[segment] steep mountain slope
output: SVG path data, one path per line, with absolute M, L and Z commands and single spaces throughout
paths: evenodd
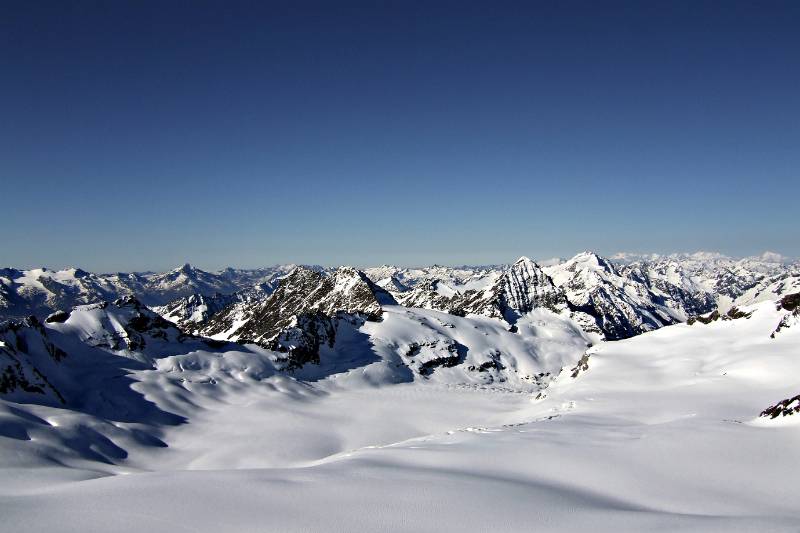
M 78 269 L 70 269 L 59 271 L 53 271 L 45 269 L 21 270 L 7 268 L 0 270 L 0 292 L 2 296 L 0 318 L 9 317 L 24 317 L 30 315 L 44 316 L 58 309 L 68 309 L 76 305 L 112 300 L 122 295 L 131 294 L 125 286 L 116 284 L 114 279 L 110 279 Z
M 736 306 L 749 305 L 763 301 L 778 300 L 785 296 L 795 293 L 800 292 L 800 269 L 792 269 L 791 271 L 785 272 L 772 276 L 767 276 L 751 288 L 744 292 L 733 301 Z
M 553 282 L 565 292 L 573 317 L 587 331 L 598 333 L 611 340 L 626 338 L 678 322 L 684 318 L 679 310 L 669 307 L 663 297 L 656 294 L 645 284 L 633 277 L 627 276 L 608 260 L 590 252 L 584 252 L 561 264 L 545 268 L 545 272 L 552 278 Z
M 683 266 L 679 261 L 670 260 L 659 262 L 637 263 L 619 268 L 620 272 L 634 281 L 645 285 L 651 292 L 656 299 L 662 301 L 664 305 L 678 312 L 680 320 L 684 321 L 690 317 L 710 312 L 717 307 L 715 296 L 702 285 L 694 280 L 685 270 Z
M 691 254 L 675 254 L 664 256 L 655 254 L 645 257 L 628 257 L 628 264 L 632 267 L 640 269 L 685 288 L 699 287 L 707 293 L 713 295 L 717 305 L 725 311 L 744 294 L 771 279 L 791 272 L 797 268 L 785 258 L 770 252 L 766 252 L 760 256 L 735 259 L 718 253 L 698 252 Z
M 234 292 L 240 288 L 233 282 L 226 278 L 196 268 L 187 263 L 180 267 L 169 272 L 150 276 L 145 287 L 145 294 L 139 296 L 146 305 L 156 305 L 165 303 L 178 298 L 191 296 L 193 294 L 212 295 L 218 293 L 229 294 Z
M 64 403 L 64 399 L 60 392 L 50 383 L 47 376 L 67 354 L 51 342 L 42 324 L 34 316 L 23 320 L 6 322 L 0 325 L 0 395 L 9 400 L 23 401 L 34 395 L 40 396 L 42 400 L 55 405 Z
M 290 265 L 250 270 L 226 269 L 217 273 L 207 272 L 187 264 L 166 273 L 132 273 L 94 274 L 78 269 L 55 271 L 45 269 L 19 270 L 7 268 L 0 270 L 0 318 L 23 318 L 29 315 L 43 317 L 57 310 L 70 308 L 74 306 L 113 300 L 126 296 L 134 296 L 147 306 L 162 306 L 173 302 L 172 307 L 182 305 L 175 301 L 194 296 L 212 298 L 219 293 L 224 296 L 243 291 L 261 291 L 268 294 L 277 286 L 278 280 L 294 268 Z
M 587 349 L 565 328 L 570 322 L 547 310 L 537 309 L 518 320 L 519 333 L 511 333 L 499 318 L 455 316 L 382 304 L 382 321 L 365 322 L 356 329 L 367 338 L 337 336 L 339 364 L 359 364 L 319 378 L 327 358 L 289 374 L 274 370 L 271 352 L 251 345 L 202 349 L 195 338 L 172 344 L 173 355 L 155 358 L 147 368 L 106 348 L 92 348 L 90 356 L 71 348 L 59 366 L 85 357 L 97 367 L 119 360 L 130 365 L 124 373 L 103 371 L 105 386 L 89 405 L 109 407 L 82 410 L 0 400 L 0 528 L 9 531 L 174 531 L 176 521 L 189 530 L 371 531 L 391 528 L 406 531 L 530 530 L 532 522 L 557 531 L 794 531 L 800 519 L 800 498 L 793 488 L 800 473 L 795 415 L 758 416 L 773 406 L 794 411 L 799 364 L 796 354 L 799 330 L 789 329 L 773 339 L 769 334 L 790 311 L 769 301 L 743 310 L 742 318 L 668 327 L 618 342 L 599 344 Z M 44 324 L 47 335 L 61 346 L 80 341 L 86 311 L 101 319 L 103 309 L 74 310 L 66 322 Z M 535 383 L 514 376 L 549 372 L 558 377 Z M 109 307 L 108 318 L 127 324 L 124 307 Z M 484 359 L 508 368 L 469 371 Z M 451 366 L 448 354 L 462 354 L 468 346 L 464 362 Z M 117 385 L 123 384 L 133 396 L 121 402 Z M 446 363 L 431 368 L 425 362 L 439 359 Z M 438 347 L 447 338 L 457 348 Z M 485 379 L 493 372 L 507 381 Z M 91 511 L 75 513 L 89 502 Z M 492 347 L 503 353 L 492 360 Z M 144 351 L 157 348 L 147 340 Z
M 203 335 L 245 343 L 254 343 L 286 353 L 286 363 L 289 368 L 296 368 L 310 361 L 318 361 L 320 347 L 326 344 L 332 347 L 341 320 L 356 323 L 367 320 L 380 320 L 383 303 L 392 304 L 396 303 L 390 294 L 372 282 L 363 273 L 348 267 L 342 267 L 330 275 L 304 267 L 298 267 L 282 279 L 277 289 L 263 301 L 234 303 L 215 315 L 200 329 Z
M 480 284 L 474 282 L 452 287 L 439 280 L 429 279 L 407 292 L 400 295 L 399 300 L 404 306 L 435 309 L 462 316 L 471 315 L 478 315 L 502 319 L 511 324 L 523 315 L 535 309 L 548 309 L 556 313 L 564 312 L 567 308 L 565 296 L 535 262 L 526 257 L 521 257 L 518 261 L 501 271 L 483 275 Z

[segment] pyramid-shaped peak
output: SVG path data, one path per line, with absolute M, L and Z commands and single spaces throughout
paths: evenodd
M 194 267 L 189 263 L 187 262 L 185 263 L 179 267 L 178 267 L 173 271 L 176 272 L 186 274 L 190 274 L 195 270 Z
M 610 266 L 611 262 L 606 258 L 600 255 L 593 251 L 585 251 L 578 254 L 570 260 L 573 262 L 581 262 L 590 264 L 606 268 Z
M 512 266 L 524 266 L 529 268 L 531 267 L 539 269 L 540 267 L 537 262 L 526 256 L 521 256 L 515 262 Z

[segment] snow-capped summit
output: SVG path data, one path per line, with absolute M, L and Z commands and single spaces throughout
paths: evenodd
M 236 285 L 216 275 L 194 267 L 187 263 L 171 271 L 153 276 L 148 280 L 147 287 L 149 292 L 159 294 L 159 299 L 168 301 L 180 297 L 189 296 L 194 293 L 209 294 L 234 292 L 238 289 Z M 150 303 L 156 303 L 151 299 Z
M 502 318 L 511 323 L 521 316 L 537 308 L 548 309 L 556 313 L 562 312 L 567 309 L 566 299 L 562 291 L 556 287 L 541 267 L 532 260 L 523 256 L 501 273 L 493 285 L 483 290 L 468 291 L 463 294 L 461 308 L 466 313 Z
M 731 306 L 777 296 L 791 290 L 800 268 L 774 252 L 737 260 L 715 252 L 664 255 L 654 254 L 617 254 L 618 263 L 589 250 L 546 266 L 524 257 L 509 265 L 492 267 L 453 267 L 439 266 L 408 268 L 386 265 L 364 270 L 365 278 L 405 306 L 434 309 L 456 314 L 473 314 L 501 318 L 510 322 L 534 308 L 546 308 L 558 313 L 568 312 L 590 331 L 612 338 L 628 336 L 708 312 L 718 306 L 723 312 Z M 164 273 L 134 273 L 94 274 L 78 268 L 56 271 L 45 269 L 19 270 L 8 268 L 0 270 L 0 318 L 23 317 L 32 314 L 43 318 L 53 311 L 132 295 L 190 331 L 201 329 L 215 314 L 236 303 L 239 314 L 264 301 L 296 267 L 290 264 L 256 269 L 227 269 L 209 273 L 188 263 Z M 336 270 L 319 267 L 301 267 L 307 270 L 337 277 Z M 609 320 L 616 313 L 637 315 L 631 326 L 630 320 Z M 343 269 L 338 282 L 346 289 Z
M 536 262 L 524 256 L 511 265 L 498 272 L 493 272 L 461 284 L 450 285 L 438 279 L 428 279 L 410 291 L 400 295 L 400 301 L 404 306 L 435 309 L 463 316 L 471 314 L 503 319 L 512 324 L 521 316 L 537 308 L 547 309 L 556 313 L 565 311 L 567 307 L 563 292 L 559 290 Z
M 680 321 L 682 317 L 676 310 L 669 307 L 641 281 L 624 275 L 612 262 L 592 252 L 583 252 L 562 264 L 546 268 L 545 272 L 552 278 L 554 283 L 564 291 L 574 318 L 585 330 L 599 333 L 608 339 L 617 339 L 629 337 L 670 324 Z
M 374 283 L 362 272 L 350 267 L 342 267 L 330 274 L 304 267 L 297 267 L 287 276 L 282 278 L 277 289 L 263 301 L 232 304 L 214 316 L 201 330 L 203 334 L 217 338 L 258 344 L 287 353 L 287 365 L 294 368 L 318 359 L 320 347 L 324 344 L 333 345 L 340 320 L 357 321 L 379 320 L 382 314 L 382 305 L 397 304 L 391 294 Z
M 714 252 L 697 252 L 689 254 L 673 254 L 666 256 L 660 256 L 654 259 L 637 261 L 627 266 L 631 271 L 640 270 L 652 280 L 663 280 L 679 286 L 705 299 L 701 292 L 710 294 L 716 305 L 725 310 L 758 286 L 768 284 L 794 271 L 792 265 L 778 259 L 783 257 L 768 251 L 760 256 L 736 259 Z

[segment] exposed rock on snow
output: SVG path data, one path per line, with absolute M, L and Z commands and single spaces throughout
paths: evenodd
M 557 286 L 564 290 L 574 319 L 587 331 L 599 333 L 607 339 L 613 340 L 625 338 L 681 321 L 681 312 L 668 306 L 663 298 L 655 293 L 645 284 L 633 277 L 625 276 L 613 263 L 591 252 L 584 252 L 564 263 L 545 269 Z
M 241 300 L 237 294 L 229 295 L 218 293 L 208 297 L 198 293 L 174 300 L 162 306 L 153 307 L 153 310 L 182 329 L 191 332 L 196 330 L 208 321 L 215 314 L 233 303 Z
M 781 331 L 800 324 L 800 292 L 791 294 L 785 296 L 778 302 L 777 306 L 778 310 L 790 311 L 782 317 L 774 332 L 771 334 L 771 338 L 775 338 L 776 334 L 780 333 Z
M 20 401 L 30 398 L 30 395 L 39 395 L 51 398 L 60 403 L 64 402 L 63 396 L 49 381 L 46 374 L 53 366 L 67 356 L 65 352 L 53 344 L 42 324 L 34 316 L 18 321 L 10 321 L 0 324 L 0 394 L 9 399 Z
M 749 312 L 743 311 L 736 307 L 731 307 L 726 313 L 722 314 L 717 310 L 707 315 L 702 315 L 690 318 L 687 322 L 688 325 L 692 325 L 696 323 L 709 324 L 718 320 L 734 320 L 742 318 L 749 318 L 753 315 Z
M 136 273 L 94 274 L 75 268 L 58 271 L 43 269 L 21 270 L 8 268 L 0 269 L 0 317 L 22 317 L 30 315 L 44 316 L 60 309 L 69 309 L 75 306 L 110 301 L 123 296 L 135 296 L 145 305 L 163 305 L 177 299 L 187 298 L 197 294 L 206 297 L 212 297 L 217 294 L 226 295 L 255 288 L 266 293 L 272 292 L 279 279 L 290 271 L 293 266 L 278 266 L 264 269 L 246 270 L 227 269 L 216 273 L 207 272 L 187 264 L 166 273 Z
M 282 279 L 278 288 L 267 298 L 261 302 L 234 303 L 213 317 L 201 330 L 204 335 L 232 340 L 242 343 L 255 343 L 287 354 L 285 360 L 288 369 L 298 368 L 308 362 L 318 362 L 320 347 L 324 345 L 333 346 L 339 322 L 343 320 L 352 322 L 380 320 L 383 304 L 397 304 L 392 296 L 385 290 L 375 284 L 361 272 L 349 267 L 342 267 L 330 275 L 303 267 L 297 267 L 289 275 Z
M 499 273 L 487 278 L 485 287 L 457 291 L 444 285 L 441 280 L 427 280 L 417 285 L 413 290 L 401 295 L 400 302 L 407 307 L 417 307 L 439 310 L 460 316 L 465 316 L 470 314 L 502 319 L 512 324 L 521 316 L 537 308 L 550 310 L 557 313 L 563 312 L 568 308 L 564 293 L 554 285 L 552 281 L 536 263 L 528 258 L 523 257 Z
M 774 419 L 780 417 L 785 417 L 800 414 L 800 394 L 791 398 L 785 399 L 772 406 L 769 407 L 762 412 L 759 416 Z
M 462 297 L 460 307 L 466 313 L 503 319 L 512 324 L 521 316 L 535 309 L 547 309 L 559 314 L 567 310 L 567 301 L 564 294 L 535 262 L 526 257 L 521 257 L 498 277 L 497 281 L 488 288 L 480 291 L 467 291 Z

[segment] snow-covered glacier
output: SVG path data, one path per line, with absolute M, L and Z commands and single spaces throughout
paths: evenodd
M 544 266 L 527 258 L 499 267 L 352 268 L 293 267 L 208 274 L 185 265 L 170 274 L 96 275 L 82 272 L 3 270 L 7 310 L 30 310 L 33 317 L 8 319 L 0 330 L 0 531 L 645 531 L 796 531 L 800 524 L 800 497 L 794 487 L 800 476 L 800 351 L 800 292 L 796 265 L 768 256 L 743 260 L 697 255 L 604 258 L 589 252 Z

